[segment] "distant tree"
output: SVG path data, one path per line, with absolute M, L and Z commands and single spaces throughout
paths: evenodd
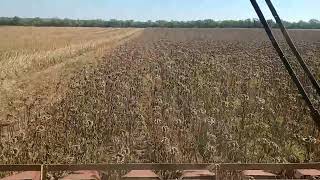
M 53 18 L 47 19 L 43 19 L 38 17 L 34 18 L 21 18 L 16 16 L 11 18 L 9 17 L 0 17 L 0 25 L 6 25 L 41 26 L 74 27 L 136 27 L 140 28 L 153 27 L 183 28 L 242 28 L 261 28 L 263 27 L 259 19 L 233 20 L 215 21 L 211 19 L 200 20 L 194 21 L 167 21 L 163 20 L 153 21 L 149 20 L 145 22 L 140 21 L 128 20 L 121 20 L 111 19 L 106 21 L 101 19 L 91 20 L 80 20 Z M 304 21 L 294 22 L 283 21 L 284 26 L 291 29 L 295 28 L 304 29 L 320 29 L 320 21 L 316 19 L 312 19 L 307 22 Z M 272 20 L 266 20 L 271 27 L 278 28 L 278 25 Z
M 310 21 L 309 19 L 309 24 L 310 28 L 314 28 L 319 29 L 320 27 L 320 21 L 316 19 L 311 19 Z
M 262 25 L 259 19 L 253 19 L 253 23 L 255 28 L 261 28 L 262 26 Z
M 309 28 L 308 24 L 304 21 L 300 21 L 297 23 L 296 24 L 295 28 L 302 29 Z
M 16 17 L 13 17 L 12 21 L 12 25 L 21 25 L 21 19 L 19 17 L 15 16 Z
M 31 20 L 31 25 L 34 26 L 40 26 L 42 24 L 42 20 L 38 17 L 34 18 Z
M 320 24 L 320 21 L 316 19 L 310 19 L 309 22 L 311 24 Z
M 270 20 L 267 20 L 268 25 L 271 27 L 275 27 L 275 23 L 276 24 L 272 19 L 268 19 Z

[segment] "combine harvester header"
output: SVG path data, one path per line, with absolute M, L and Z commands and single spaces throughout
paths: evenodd
M 286 164 L 241 164 L 233 163 L 211 164 L 207 163 L 199 164 L 168 164 L 98 164 L 76 165 L 0 165 L 0 171 L 24 171 L 2 179 L 3 180 L 45 180 L 49 173 L 56 172 L 71 172 L 60 179 L 68 180 L 89 180 L 112 179 L 141 180 L 161 179 L 159 175 L 155 173 L 161 171 L 175 172 L 181 171 L 180 179 L 204 179 L 208 180 L 229 179 L 279 179 L 283 178 L 298 179 L 314 179 L 320 177 L 320 167 L 320 163 L 314 163 L 296 164 L 292 163 Z M 111 174 L 115 174 L 115 171 L 118 177 L 111 176 Z

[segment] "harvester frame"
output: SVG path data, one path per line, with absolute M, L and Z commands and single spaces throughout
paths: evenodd
M 283 164 L 275 163 L 250 163 L 246 164 L 234 163 L 217 163 L 213 164 L 207 163 L 192 164 L 158 163 L 134 163 L 132 164 L 71 164 L 67 165 L 57 164 L 53 164 L 15 165 L 0 165 L 0 171 L 4 172 L 7 171 L 36 171 L 40 172 L 41 176 L 41 180 L 45 180 L 49 172 L 66 171 L 88 171 L 93 170 L 105 172 L 117 170 L 117 171 L 144 170 L 150 170 L 159 171 L 163 170 L 167 171 L 190 170 L 208 170 L 214 173 L 215 177 L 214 179 L 218 180 L 222 171 L 237 172 L 245 170 L 256 170 L 277 171 L 282 172 L 286 171 L 290 171 L 300 169 L 320 169 L 320 163 L 281 163 Z

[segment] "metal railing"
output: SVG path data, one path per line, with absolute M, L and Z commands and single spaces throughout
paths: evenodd
M 182 164 L 162 163 L 158 164 L 148 163 L 142 163 L 137 164 L 68 164 L 47 164 L 25 165 L 0 165 L 0 172 L 11 171 L 37 171 L 41 172 L 41 179 L 44 180 L 46 179 L 48 172 L 67 171 L 93 170 L 100 171 L 123 170 L 153 170 L 157 171 L 164 170 L 170 171 L 183 170 L 198 170 L 207 169 L 215 173 L 217 180 L 221 171 L 232 171 L 253 170 L 257 170 L 280 171 L 284 170 L 305 169 L 320 169 L 320 163 L 286 163 L 282 164 L 266 163 L 238 164 L 240 163 L 217 163 L 187 164 Z

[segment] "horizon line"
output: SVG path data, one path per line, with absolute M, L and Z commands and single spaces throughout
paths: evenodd
M 75 19 L 76 18 L 58 17 L 31 17 L 13 16 L 0 16 L 0 18 L 12 18 L 17 17 L 23 19 L 33 19 L 37 18 L 42 19 L 54 19 L 65 20 L 63 19 L 72 20 L 85 20 L 83 21 L 90 20 L 96 20 L 109 21 L 114 20 L 121 21 L 125 21 L 144 22 L 150 22 L 148 21 L 155 22 L 159 21 L 176 22 L 183 22 L 198 21 L 211 20 L 216 22 L 229 21 L 237 21 L 254 20 L 258 20 L 259 22 L 259 18 L 257 17 L 252 18 L 236 19 L 228 19 L 218 20 L 210 18 L 204 19 L 185 20 L 172 20 L 174 19 L 168 20 L 163 19 L 153 20 L 144 20 L 126 19 L 120 19 L 112 18 L 108 19 L 96 18 L 89 19 L 83 18 L 84 19 L 79 18 Z M 289 23 L 308 22 L 314 20 L 320 21 L 320 20 L 315 18 L 312 18 L 308 20 L 290 21 L 286 20 L 282 20 L 282 21 L 291 22 Z M 273 19 L 268 19 L 266 20 L 271 20 L 276 21 Z

